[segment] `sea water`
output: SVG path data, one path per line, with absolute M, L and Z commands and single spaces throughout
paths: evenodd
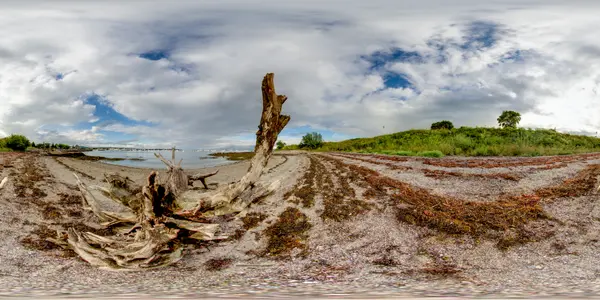
M 144 168 L 161 169 L 165 168 L 165 165 L 159 159 L 155 157 L 154 153 L 161 153 L 166 160 L 171 160 L 172 151 L 170 150 L 155 151 L 133 150 L 96 150 L 84 152 L 87 156 L 97 156 L 109 158 L 123 158 L 126 160 L 116 161 L 100 161 L 105 163 L 123 166 Z M 233 163 L 235 161 L 228 161 L 226 158 L 209 156 L 210 152 L 189 150 L 182 151 L 176 151 L 176 162 L 183 158 L 182 164 L 181 164 L 184 169 L 191 169 L 218 166 Z

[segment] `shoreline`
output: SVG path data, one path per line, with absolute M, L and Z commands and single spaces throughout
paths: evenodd
M 137 166 L 121 165 L 117 163 L 111 163 L 109 162 L 132 161 L 147 161 L 147 159 L 133 158 L 113 158 L 101 156 L 90 156 L 81 151 L 71 151 L 73 152 L 57 153 L 40 153 L 41 156 L 46 156 L 52 158 L 66 158 L 81 161 L 93 162 L 98 163 L 112 167 L 116 167 L 129 169 L 154 171 L 152 170 L 160 170 L 160 168 Z M 209 166 L 185 168 L 185 161 L 182 166 L 188 171 L 200 171 L 204 169 L 209 169 L 218 168 L 223 166 L 227 166 L 248 161 L 251 159 L 246 153 L 241 157 L 232 152 L 233 153 L 220 153 L 216 156 L 207 157 L 206 159 L 214 159 L 222 156 L 226 161 L 220 164 L 213 166 Z M 273 156 L 277 156 L 275 153 Z

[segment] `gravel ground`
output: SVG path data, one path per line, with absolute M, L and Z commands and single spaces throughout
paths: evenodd
M 301 207 L 313 224 L 307 242 L 311 250 L 309 256 L 282 260 L 252 255 L 247 252 L 263 248 L 267 239 L 260 234 L 286 208 L 294 205 L 284 199 L 285 192 L 294 186 L 309 164 L 306 154 L 275 158 L 271 163 L 272 170 L 265 175 L 265 180 L 282 180 L 282 189 L 251 209 L 270 215 L 263 223 L 247 232 L 240 240 L 203 247 L 189 247 L 182 261 L 165 269 L 145 272 L 114 272 L 95 269 L 77 257 L 61 257 L 61 250 L 41 251 L 24 248 L 20 241 L 40 224 L 49 224 L 34 206 L 21 204 L 24 200 L 16 201 L 13 179 L 0 194 L 0 296 L 20 297 L 119 298 L 164 298 L 204 297 L 209 298 L 347 298 L 351 299 L 412 298 L 431 296 L 492 298 L 587 298 L 600 296 L 600 266 L 596 265 L 599 242 L 600 212 L 596 195 L 560 199 L 543 206 L 549 214 L 561 220 L 564 224 L 552 228 L 553 236 L 544 240 L 517 246 L 503 252 L 496 248 L 494 241 L 444 235 L 429 229 L 398 222 L 392 209 L 373 210 L 344 222 L 322 221 L 319 216 L 324 207 L 322 195 L 316 195 L 314 208 Z M 448 171 L 481 173 L 505 171 L 526 173 L 528 167 L 488 169 L 443 168 L 427 165 L 417 160 L 398 163 L 415 169 L 400 172 L 383 165 L 372 164 L 344 158 L 344 162 L 364 166 L 417 187 L 427 188 L 434 193 L 470 200 L 489 201 L 504 193 L 526 193 L 536 188 L 559 183 L 591 164 L 600 163 L 599 159 L 570 163 L 567 167 L 531 173 L 521 181 L 468 179 L 461 178 L 435 179 L 424 176 L 420 169 L 443 169 Z M 51 176 L 41 183 L 46 194 L 43 200 L 49 202 L 58 201 L 57 193 L 72 193 L 70 170 L 48 158 L 36 157 L 39 166 L 50 171 Z M 244 162 L 222 167 L 214 182 L 221 184 L 239 179 L 247 167 Z M 101 163 L 66 159 L 62 163 L 98 178 L 104 169 Z M 448 276 L 431 275 L 418 271 L 444 261 L 462 271 Z M 234 263 L 222 271 L 207 271 L 204 265 L 210 258 L 232 257 Z M 136 180 L 141 181 L 148 170 L 120 168 Z M 18 169 L 24 161 L 20 161 L 13 167 L 0 170 L 0 179 Z M 383 266 L 374 261 L 390 257 L 394 261 Z

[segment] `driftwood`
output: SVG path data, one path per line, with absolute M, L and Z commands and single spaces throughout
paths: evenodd
M 135 270 L 156 268 L 169 265 L 181 259 L 184 240 L 188 239 L 203 240 L 221 240 L 228 237 L 220 232 L 220 225 L 210 221 L 219 216 L 236 216 L 254 201 L 269 194 L 278 188 L 280 182 L 260 183 L 259 180 L 272 154 L 278 135 L 290 120 L 289 116 L 281 115 L 282 106 L 288 97 L 276 94 L 273 81 L 274 74 L 268 73 L 264 78 L 262 84 L 263 108 L 256 140 L 255 153 L 247 173 L 240 181 L 211 190 L 201 192 L 188 187 L 196 180 L 200 180 L 208 190 L 205 179 L 218 173 L 188 175 L 184 172 L 180 162 L 175 161 L 175 148 L 169 161 L 161 155 L 155 154 L 167 167 L 166 178 L 163 183 L 159 183 L 158 172 L 154 171 L 148 176 L 147 184 L 142 187 L 134 187 L 132 181 L 117 175 L 105 176 L 110 187 L 87 186 L 75 175 L 85 208 L 93 212 L 105 228 L 111 227 L 117 234 L 110 237 L 104 237 L 88 232 L 80 232 L 72 228 L 53 241 L 64 247 L 71 248 L 82 258 L 94 266 L 111 270 Z M 117 211 L 105 211 L 99 203 L 111 201 L 121 208 Z
M 0 190 L 2 189 L 8 180 L 8 177 L 5 177 L 0 183 Z
M 160 153 L 155 153 L 155 156 L 168 166 L 168 170 L 167 172 L 172 179 L 166 180 L 169 182 L 173 182 L 175 185 L 170 188 L 177 189 L 184 186 L 184 182 L 187 182 L 187 186 L 193 186 L 193 181 L 200 180 L 204 187 L 208 189 L 206 182 L 206 178 L 216 175 L 218 172 L 218 170 L 212 173 L 206 174 L 200 174 L 200 173 L 190 176 L 186 175 L 183 171 L 181 165 L 182 159 L 175 165 L 175 148 L 173 148 L 172 153 L 172 160 L 170 161 L 166 160 Z
M 215 172 L 207 174 L 196 174 L 188 177 L 188 184 L 189 186 L 193 186 L 193 181 L 195 181 L 199 180 L 203 184 L 204 188 L 208 189 L 208 187 L 206 183 L 206 178 L 213 176 L 217 174 L 219 170 L 216 170 Z

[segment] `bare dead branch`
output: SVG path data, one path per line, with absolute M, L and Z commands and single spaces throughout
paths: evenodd
M 200 180 L 206 190 L 208 187 L 206 183 L 206 178 L 216 175 L 219 171 L 220 170 L 216 170 L 215 172 L 207 174 L 200 174 L 200 173 L 190 176 L 189 175 L 188 184 L 191 186 L 193 186 L 193 181 Z
M 168 167 L 172 167 L 172 166 L 171 162 L 170 162 L 163 157 L 162 154 L 158 153 L 154 153 L 155 156 L 159 159 Z

